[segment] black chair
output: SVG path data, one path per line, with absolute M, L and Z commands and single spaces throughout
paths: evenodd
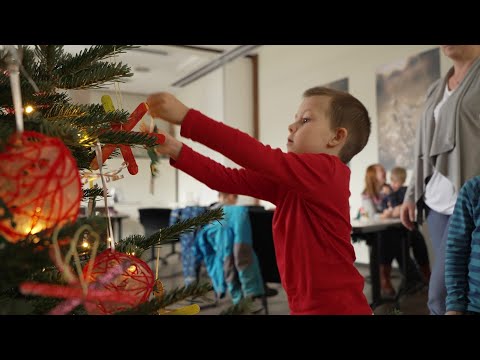
M 145 236 L 149 236 L 163 228 L 168 227 L 170 218 L 171 209 L 161 208 L 139 208 L 140 222 L 144 226 L 145 232 Z M 164 257 L 159 257 L 163 264 L 168 264 L 167 259 L 171 256 L 177 254 L 175 247 L 175 242 L 171 242 L 171 252 Z M 152 248 L 152 257 L 150 261 L 155 259 L 155 245 Z
M 251 224 L 252 232 L 253 249 L 257 256 L 259 263 L 260 269 L 265 286 L 267 282 L 277 283 L 281 283 L 279 271 L 277 265 L 273 240 L 273 236 L 272 225 L 274 212 L 265 210 L 263 207 L 249 207 L 249 216 Z M 265 295 L 263 302 L 265 309 L 265 314 L 268 314 L 268 307 Z
M 269 211 L 258 209 L 249 209 L 249 216 L 251 224 L 252 232 L 253 248 L 258 258 L 263 280 L 266 282 L 280 283 L 280 274 L 277 265 L 273 240 L 272 224 L 273 216 L 273 211 Z
M 264 206 L 256 205 L 249 205 L 246 207 L 250 210 L 257 211 L 263 210 L 264 212 L 265 210 Z

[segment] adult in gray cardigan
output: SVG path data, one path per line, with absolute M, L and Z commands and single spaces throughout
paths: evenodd
M 458 192 L 464 183 L 469 179 L 480 174 L 480 45 L 441 45 L 443 53 L 453 61 L 453 65 L 444 78 L 437 81 L 427 91 L 424 112 L 417 127 L 413 177 L 408 187 L 401 210 L 401 221 L 408 229 L 413 230 L 415 219 L 420 225 L 426 215 L 426 217 L 435 257 L 429 285 L 428 306 L 431 314 L 442 315 L 446 312 L 445 263 L 445 248 L 450 218 L 453 212 Z M 417 213 L 415 218 L 415 208 Z

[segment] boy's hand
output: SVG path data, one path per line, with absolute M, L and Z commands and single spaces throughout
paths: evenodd
M 147 102 L 151 116 L 155 118 L 159 118 L 173 124 L 180 125 L 188 112 L 189 108 L 181 102 L 173 95 L 169 93 L 165 92 L 161 92 L 150 95 L 147 99 Z
M 183 143 L 179 141 L 169 134 L 163 131 L 159 130 L 156 132 L 165 136 L 165 143 L 155 146 L 155 150 L 157 154 L 162 155 L 167 155 L 176 160 L 179 155 L 183 145 Z M 148 126 L 142 122 L 140 126 L 140 132 L 149 132 Z
M 181 151 L 183 145 L 184 144 L 173 137 L 169 134 L 162 131 L 159 133 L 162 133 L 165 137 L 165 143 L 160 145 L 155 146 L 155 151 L 159 154 L 165 154 L 171 157 L 172 159 L 177 160 L 178 157 Z

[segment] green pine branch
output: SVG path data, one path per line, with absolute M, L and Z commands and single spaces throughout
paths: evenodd
M 39 132 L 47 136 L 60 138 L 64 142 L 66 146 L 81 146 L 81 137 L 79 133 L 79 129 L 69 124 L 62 124 L 48 121 L 38 114 L 34 113 L 31 115 L 24 116 L 24 127 L 25 131 L 34 131 Z M 15 114 L 4 114 L 0 116 L 0 143 L 7 141 L 16 130 Z
M 196 217 L 182 221 L 178 223 L 163 229 L 147 237 L 139 235 L 132 236 L 122 239 L 116 247 L 117 250 L 121 252 L 132 251 L 137 253 L 144 250 L 151 248 L 152 246 L 163 245 L 177 240 L 182 233 L 192 232 L 201 227 L 214 221 L 219 221 L 223 219 L 223 209 L 219 208 L 220 209 L 208 210 Z
M 90 149 L 91 148 L 79 147 L 71 147 L 70 150 L 72 155 L 75 159 L 79 170 L 85 170 L 90 169 L 90 165 L 92 161 L 95 157 L 95 151 Z M 110 156 L 113 157 L 115 156 L 119 153 L 115 152 Z
M 242 298 L 239 302 L 222 311 L 219 315 L 242 315 L 251 314 L 251 310 L 252 306 L 253 303 L 251 298 Z
M 65 60 L 63 64 L 63 68 L 65 72 L 61 75 L 63 76 L 69 74 L 75 74 L 86 69 L 89 69 L 92 64 L 105 59 L 112 57 L 121 53 L 125 53 L 125 51 L 131 49 L 138 48 L 138 46 L 126 45 L 95 45 L 88 49 L 83 50 L 75 56 L 68 56 Z
M 136 145 L 144 145 L 148 147 L 155 146 L 157 142 L 157 137 L 153 136 L 148 133 L 133 132 L 123 131 L 105 131 L 99 135 L 99 141 L 103 144 L 113 144 Z
M 63 59 L 64 50 L 63 52 L 64 45 L 36 45 L 34 52 L 39 61 L 38 64 L 40 64 L 39 68 L 41 68 L 45 73 L 49 75 L 53 75 L 53 71 L 56 67 L 61 66 L 61 62 Z
M 96 183 L 93 188 L 91 188 L 83 189 L 83 199 L 81 200 L 85 201 L 89 199 L 96 200 L 103 197 L 103 190 L 104 189 L 100 188 Z
M 54 105 L 58 105 L 57 106 L 61 104 L 66 105 L 70 103 L 71 99 L 67 93 L 30 93 L 26 92 L 26 96 L 22 99 L 24 103 L 32 106 L 37 111 L 46 111 Z
M 3 152 L 8 140 L 9 140 L 11 136 L 16 130 L 15 123 L 15 117 L 9 114 L 1 114 L 1 111 L 0 114 L 0 152 Z
M 94 150 L 91 149 L 98 141 L 103 144 L 119 144 L 143 146 L 156 146 L 157 138 L 147 133 L 104 130 L 99 126 L 84 127 L 75 125 L 75 121 L 70 122 L 66 121 L 52 121 L 39 117 L 25 117 L 24 130 L 40 132 L 47 136 L 60 138 L 69 149 L 76 160 L 78 168 L 81 170 L 90 168 L 90 164 L 96 155 Z M 6 115 L 0 115 L 0 151 L 2 150 L 10 136 L 15 132 L 16 128 L 14 115 L 10 114 Z M 105 119 L 101 119 L 104 125 L 110 127 L 109 120 L 109 116 L 104 113 Z M 109 159 L 117 157 L 121 154 L 117 148 L 109 157 Z M 122 117 L 124 112 L 118 112 Z M 89 119 L 86 115 L 83 119 Z
M 137 234 L 131 235 L 120 240 L 118 244 L 116 244 L 116 251 L 133 255 L 140 258 L 145 250 L 149 248 L 144 245 L 146 242 L 146 238 L 144 235 Z
M 31 115 L 24 116 L 24 131 L 35 131 L 43 134 L 46 136 L 60 138 L 64 144 L 72 150 L 72 147 L 81 147 L 83 151 L 88 151 L 89 143 L 94 142 L 96 138 L 89 135 L 87 132 L 76 126 L 67 122 L 59 122 L 49 121 L 38 114 L 34 113 Z M 0 116 L 0 144 L 5 143 L 16 130 L 15 116 L 12 114 L 4 114 Z M 83 140 L 86 135 L 89 141 Z M 94 134 L 99 130 L 97 129 L 92 131 Z
M 40 111 L 48 109 L 54 104 L 67 104 L 70 100 L 70 99 L 67 93 L 33 93 L 34 90 L 26 79 L 24 84 L 22 82 L 22 100 L 24 104 L 32 105 L 36 111 Z M 0 107 L 7 108 L 13 107 L 12 102 L 12 97 L 8 77 L 0 73 Z M 2 79 L 5 79 L 5 84 L 2 83 Z
M 73 238 L 78 228 L 85 225 L 89 225 L 94 232 L 100 235 L 105 234 L 107 225 L 105 217 L 101 216 L 92 216 L 88 217 L 78 217 L 75 223 L 68 224 L 63 227 L 62 228 L 59 233 L 59 238 Z M 88 258 L 88 254 L 84 254 L 87 256 Z M 104 240 L 100 242 L 105 242 Z
M 35 309 L 34 305 L 25 299 L 21 298 L 13 298 L 9 296 L 0 296 L 0 315 L 21 315 L 32 314 Z
M 80 71 L 74 74 L 70 73 L 64 75 L 58 80 L 57 87 L 61 89 L 84 89 L 99 88 L 103 85 L 109 84 L 115 81 L 123 82 L 123 78 L 133 76 L 128 66 L 121 63 L 114 64 L 110 63 L 103 63 L 99 62 L 91 65 L 88 69 Z
M 0 49 L 0 73 L 3 73 L 6 69 L 7 71 L 7 59 L 9 55 L 8 51 L 5 49 Z M 6 78 L 7 78 L 5 74 L 4 76 L 0 77 L 0 82 L 0 83 L 4 82 L 1 79 Z
M 62 66 L 62 62 L 64 59 L 64 45 L 36 45 L 34 51 L 35 56 L 38 60 L 31 70 L 33 71 L 36 79 L 37 86 L 39 86 L 40 90 L 45 91 L 49 93 L 54 91 L 59 80 L 58 74 L 54 70 Z
M 198 297 L 206 294 L 213 289 L 212 285 L 208 283 L 203 283 L 199 284 L 195 283 L 188 286 L 181 287 L 165 293 L 161 299 L 155 298 L 147 302 L 141 304 L 133 308 L 120 312 L 116 313 L 116 315 L 129 315 L 152 314 L 156 314 L 161 309 L 191 297 Z
M 51 265 L 51 261 L 48 255 L 48 252 L 44 250 L 39 250 L 36 244 L 24 241 L 13 244 L 3 239 L 3 244 L 0 240 L 0 273 L 2 274 L 0 277 L 0 293 L 13 287 L 16 287 L 20 282 L 31 279 L 34 274 L 40 272 L 47 266 Z
M 165 244 L 174 241 L 178 239 L 180 234 L 195 231 L 199 227 L 203 226 L 214 221 L 219 221 L 223 219 L 224 214 L 222 208 L 212 210 L 208 210 L 196 217 L 179 222 L 173 225 L 153 234 L 147 239 L 147 243 L 151 243 L 150 247 L 151 246 L 159 244 Z
M 128 121 L 129 113 L 123 110 L 117 110 L 106 113 L 102 105 L 100 104 L 81 105 L 71 104 L 55 104 L 44 116 L 50 121 L 69 120 L 73 124 L 79 126 L 93 126 L 100 125 L 104 123 L 114 123 L 123 124 Z
M 74 127 L 67 124 L 61 124 L 49 121 L 45 119 L 40 118 L 25 122 L 25 129 L 30 130 L 36 131 L 42 133 L 47 136 L 52 137 L 60 138 L 64 144 L 68 147 L 78 147 L 82 146 L 81 141 L 81 135 L 78 130 L 78 129 Z M 89 151 L 85 146 L 82 151 Z

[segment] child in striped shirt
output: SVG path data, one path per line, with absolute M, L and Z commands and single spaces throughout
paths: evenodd
M 446 305 L 446 315 L 476 314 L 480 315 L 480 176 L 476 176 L 465 183 L 460 190 L 448 231 L 448 237 L 446 247 L 445 272 L 445 279 L 447 292 Z

